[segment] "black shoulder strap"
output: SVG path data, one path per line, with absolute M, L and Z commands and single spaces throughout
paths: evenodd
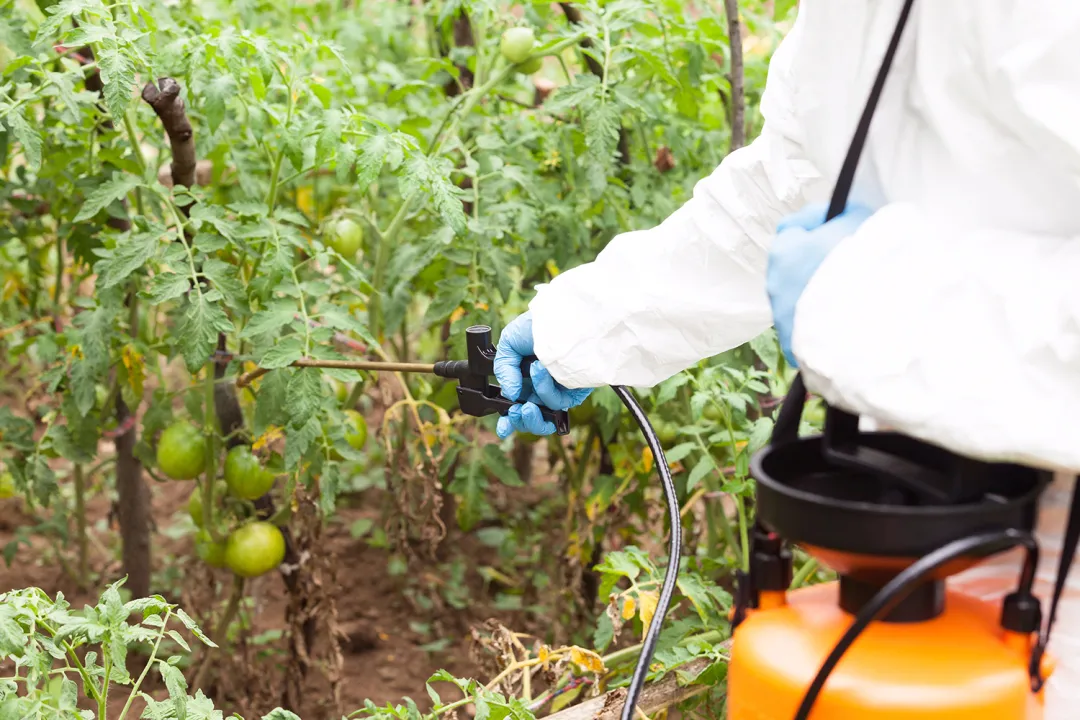
M 1029 671 L 1034 692 L 1040 691 L 1046 682 L 1041 673 L 1041 664 L 1056 617 L 1057 610 L 1067 582 L 1070 571 L 1080 545 L 1080 475 L 1074 481 L 1071 504 L 1054 588 L 1047 620 L 1032 655 Z

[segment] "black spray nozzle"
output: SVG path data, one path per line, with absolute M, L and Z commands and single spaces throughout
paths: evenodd
M 457 390 L 460 409 L 467 415 L 481 417 L 494 414 L 505 415 L 515 403 L 502 396 L 500 387 L 489 382 L 489 378 L 494 374 L 495 348 L 492 344 L 490 326 L 479 325 L 466 328 L 467 360 L 440 361 L 434 365 L 434 375 L 457 380 L 459 384 Z M 565 435 L 569 433 L 569 416 L 567 411 L 557 411 L 541 406 L 540 410 L 545 420 L 554 423 L 558 434 Z M 521 366 L 523 377 L 528 378 L 531 365 L 536 358 L 532 356 L 523 359 Z

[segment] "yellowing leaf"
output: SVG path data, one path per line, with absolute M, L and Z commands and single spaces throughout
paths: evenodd
M 555 277 L 560 274 L 560 270 L 553 260 L 549 259 L 545 264 L 545 268 L 546 268 L 551 277 Z
M 643 626 L 642 630 L 643 636 L 647 633 L 657 607 L 659 596 L 656 591 L 649 591 L 647 592 L 639 592 L 638 597 L 638 602 L 640 606 L 640 616 Z
M 650 447 L 644 447 L 642 451 L 642 462 L 644 467 L 644 471 L 647 472 L 651 471 L 653 464 L 653 455 Z
M 633 597 L 626 597 L 623 604 L 621 613 L 623 620 L 630 620 L 636 615 L 636 602 Z
M 308 185 L 304 185 L 297 190 L 296 199 L 298 208 L 303 212 L 309 215 L 313 214 L 314 206 L 314 192 L 312 187 Z
M 550 661 L 551 655 L 550 649 L 545 645 L 540 647 L 538 654 L 538 659 L 544 668 L 546 670 Z
M 580 668 L 589 672 L 600 674 L 606 671 L 603 661 L 597 653 L 574 646 L 570 652 L 570 661 Z
M 458 307 L 453 311 L 449 317 L 450 322 L 452 323 L 456 322 L 462 318 L 465 314 L 465 309 L 462 307 Z
M 145 366 L 143 355 L 136 350 L 132 345 L 128 344 L 124 346 L 122 353 L 122 362 L 126 370 L 127 379 L 129 385 L 136 396 L 142 396 L 144 387 L 145 373 Z
M 258 452 L 282 437 L 283 433 L 282 429 L 276 426 L 271 426 L 253 443 L 252 448 L 253 452 Z

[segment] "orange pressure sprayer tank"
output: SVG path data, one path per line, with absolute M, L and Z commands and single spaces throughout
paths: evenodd
M 1038 551 L 1033 534 L 1038 499 L 1049 480 L 1047 473 L 1016 465 L 975 461 L 896 433 L 860 432 L 857 417 L 829 407 L 822 436 L 798 437 L 802 399 L 790 393 L 770 444 L 751 461 L 758 492 L 749 573 L 739 575 L 733 619 L 733 638 L 728 675 L 728 719 L 733 720 L 1043 720 L 1041 684 L 1052 669 L 1038 642 L 1042 622 L 1041 607 L 1032 590 Z M 1017 546 L 1027 551 L 1015 591 L 1002 600 L 983 600 L 946 587 L 946 578 Z M 839 575 L 837 582 L 791 591 L 791 544 L 798 544 Z
M 811 715 L 813 720 L 1042 720 L 1041 696 L 1031 692 L 1028 670 L 1030 647 L 1005 636 L 998 623 L 1001 608 L 956 592 L 946 596 L 944 613 L 931 620 L 913 623 L 874 623 L 863 633 L 834 670 Z M 788 593 L 785 604 L 773 609 L 751 611 L 734 635 L 728 679 L 729 689 L 728 716 L 730 720 L 791 720 L 819 666 L 853 619 L 839 607 L 839 583 L 830 583 Z

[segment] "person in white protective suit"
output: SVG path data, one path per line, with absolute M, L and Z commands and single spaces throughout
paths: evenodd
M 803 0 L 793 29 L 774 54 L 761 107 L 765 125 L 755 142 L 729 155 L 684 206 L 655 228 L 616 236 L 593 262 L 566 271 L 538 289 L 529 311 L 504 329 L 497 352 L 496 375 L 509 399 L 525 401 L 500 420 L 499 432 L 551 433 L 535 403 L 564 410 L 583 401 L 590 388 L 611 384 L 646 387 L 759 335 L 775 321 L 784 351 L 804 374 L 808 388 L 838 407 L 973 458 L 1013 461 L 1058 471 L 1058 484 L 1042 502 L 1042 582 L 1054 579 L 1062 524 L 1061 491 L 1080 470 L 1080 4 L 1077 0 L 916 2 L 878 106 L 855 181 L 848 213 L 822 225 L 827 201 L 902 6 L 902 0 Z M 1060 663 L 1047 688 L 1047 720 L 1075 719 L 1080 698 L 1080 575 L 1074 570 L 1050 647 Z M 1016 567 L 997 562 L 956 579 L 986 594 L 1005 594 L 1015 582 Z M 517 361 L 531 352 L 539 358 L 523 382 Z

